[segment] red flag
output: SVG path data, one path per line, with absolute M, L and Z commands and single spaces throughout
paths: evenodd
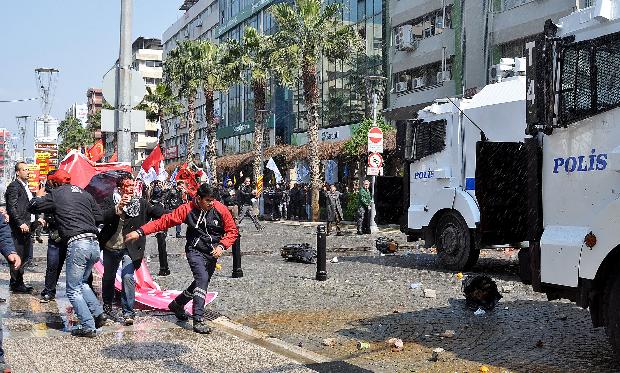
M 141 168 L 147 173 L 152 166 L 155 170 L 157 175 L 159 175 L 159 170 L 160 164 L 164 159 L 159 143 L 152 151 L 149 155 L 142 163 Z
M 120 170 L 132 173 L 131 165 L 128 163 L 95 163 L 89 160 L 82 154 L 76 151 L 74 151 L 62 160 L 58 168 L 67 171 L 71 176 L 71 184 L 85 188 L 89 183 L 94 175 L 104 172 L 114 170 Z
M 115 151 L 109 160 L 109 162 L 118 162 L 118 156 L 116 151 Z
M 86 152 L 87 156 L 91 161 L 96 162 L 100 161 L 103 157 L 105 152 L 104 153 L 104 148 L 103 141 L 100 139 L 94 143 Z

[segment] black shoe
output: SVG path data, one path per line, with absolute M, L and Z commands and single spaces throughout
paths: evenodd
M 36 237 L 36 241 L 39 243 L 43 243 L 43 239 L 40 237 Z
M 130 326 L 134 324 L 135 316 L 132 314 L 124 314 L 123 317 L 125 326 Z
M 26 286 L 22 284 L 23 285 L 14 286 L 10 287 L 10 291 L 13 293 L 20 294 L 29 294 L 32 292 L 33 288 L 29 286 Z
M 71 335 L 77 337 L 83 337 L 92 338 L 96 337 L 96 330 L 89 330 L 80 328 L 76 328 L 71 331 Z
M 170 270 L 166 268 L 167 269 L 160 269 L 158 273 L 158 276 L 166 276 L 170 275 Z
M 47 293 L 43 293 L 41 296 L 40 301 L 42 303 L 49 303 L 49 302 L 54 300 L 55 298 L 55 296 L 51 294 Z
M 183 236 L 179 234 L 175 234 L 177 235 L 174 237 L 179 238 L 183 238 Z
M 6 299 L 4 298 L 0 298 L 0 303 L 5 303 L 6 301 Z
M 363 235 L 364 233 L 359 231 L 358 230 L 356 234 L 359 235 Z
M 168 309 L 173 312 L 179 321 L 187 321 L 189 320 L 189 316 L 185 311 L 183 307 L 175 300 L 174 300 L 169 304 Z
M 95 317 L 95 327 L 98 329 L 106 325 L 108 320 L 108 315 L 107 317 L 106 312 L 104 312 L 99 315 L 100 316 Z
M 106 318 L 110 318 L 114 319 L 114 317 L 113 308 L 111 304 L 105 304 L 104 302 L 103 307 L 103 314 L 107 315 L 106 316 Z
M 195 319 L 193 322 L 193 331 L 200 334 L 210 334 L 212 331 L 210 327 L 201 319 Z

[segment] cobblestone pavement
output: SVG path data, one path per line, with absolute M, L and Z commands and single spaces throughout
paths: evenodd
M 397 255 L 381 256 L 374 249 L 375 236 L 357 236 L 352 226 L 348 226 L 344 237 L 328 237 L 328 259 L 338 258 L 337 263 L 328 263 L 328 281 L 315 281 L 316 266 L 286 262 L 279 256 L 279 249 L 283 244 L 307 242 L 316 246 L 316 224 L 268 222 L 264 231 L 258 233 L 250 224 L 241 226 L 244 278 L 231 279 L 232 261 L 229 255 L 220 260 L 223 269 L 216 272 L 209 289 L 220 293 L 218 299 L 207 307 L 215 314 L 219 313 L 268 335 L 327 357 L 334 362 L 305 366 L 320 372 L 478 372 L 483 364 L 495 372 L 619 372 L 603 330 L 592 328 L 587 311 L 561 301 L 547 302 L 544 297 L 518 282 L 516 252 L 511 250 L 485 251 L 473 272 L 490 274 L 502 289 L 504 298 L 493 313 L 478 317 L 464 307 L 460 282 L 452 272 L 442 270 L 431 251 L 406 243 L 397 228 L 382 229 L 381 234 L 397 239 L 402 245 Z M 156 371 L 212 371 L 216 357 L 205 357 L 210 364 L 194 365 L 194 351 L 227 348 L 232 337 L 238 361 L 260 360 L 262 364 L 253 371 L 294 371 L 306 369 L 284 357 L 218 331 L 212 339 L 202 339 L 173 326 L 168 329 L 172 316 L 159 312 L 141 311 L 136 331 L 118 325 L 106 331 L 89 351 L 76 355 L 86 359 L 93 354 L 101 357 L 103 366 L 125 360 L 134 347 L 143 346 L 154 355 L 159 349 L 168 350 L 166 343 L 175 344 L 178 355 L 157 357 Z M 62 323 L 62 298 L 56 308 L 48 310 L 49 305 L 40 305 L 34 297 L 18 296 L 22 309 L 12 309 L 16 296 L 11 296 L 5 327 L 9 332 L 6 344 L 10 362 L 22 364 L 14 353 L 30 345 L 46 344 L 45 349 L 66 344 L 71 350 L 75 341 L 66 335 L 38 337 L 39 329 L 55 329 Z M 169 236 L 168 243 L 172 276 L 154 278 L 162 287 L 181 290 L 191 282 L 191 275 L 183 253 L 184 240 Z M 44 248 L 38 245 L 35 249 L 39 268 L 26 274 L 36 287 L 41 288 Z M 154 274 L 158 269 L 157 247 L 154 238 L 148 238 L 147 250 L 149 267 Z M 392 336 L 404 340 L 404 350 L 394 353 L 385 341 Z M 430 360 L 434 348 L 444 348 L 436 363 Z M 131 366 L 140 367 L 147 363 L 139 357 L 131 360 Z M 436 290 L 436 298 L 424 298 L 424 289 Z M 369 349 L 358 350 L 357 341 L 369 342 Z M 334 338 L 334 346 L 323 346 L 322 341 L 327 338 Z M 5 277 L 1 277 L 0 297 L 7 286 Z M 149 328 L 161 329 L 162 333 L 150 335 Z M 37 351 L 27 354 L 34 362 Z M 80 358 L 71 358 L 79 367 Z M 262 353 L 268 358 L 256 359 Z M 233 363 L 224 359 L 228 367 Z

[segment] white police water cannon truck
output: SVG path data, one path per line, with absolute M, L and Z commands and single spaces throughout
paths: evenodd
M 525 46 L 528 52 L 527 95 L 527 133 L 530 137 L 519 143 L 493 143 L 481 141 L 477 145 L 478 150 L 476 179 L 483 240 L 486 232 L 511 231 L 515 239 L 529 241 L 529 250 L 520 251 L 521 276 L 531 283 L 536 291 L 546 293 L 549 299 L 568 299 L 589 310 L 595 327 L 605 327 L 616 354 L 620 359 L 620 0 L 596 0 L 592 6 L 577 11 L 561 19 L 558 26 L 547 20 L 544 32 Z
M 438 256 L 444 267 L 454 270 L 464 270 L 474 265 L 479 257 L 480 249 L 492 245 L 515 243 L 498 237 L 491 243 L 482 242 L 478 233 L 480 213 L 476 195 L 476 143 L 483 137 L 492 142 L 517 142 L 523 139 L 526 127 L 525 116 L 525 58 L 503 59 L 501 64 L 493 68 L 492 77 L 496 83 L 488 85 L 471 98 L 448 98 L 439 100 L 418 112 L 417 120 L 409 122 L 406 127 L 405 145 L 404 206 L 405 215 L 400 228 L 407 236 L 409 241 L 424 239 L 426 247 L 436 246 Z

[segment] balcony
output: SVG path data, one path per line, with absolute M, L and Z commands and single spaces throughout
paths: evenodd
M 443 47 L 446 47 L 446 60 L 455 54 L 455 33 L 453 29 L 444 29 L 442 33 L 428 38 L 421 39 L 418 44 L 417 48 L 413 51 L 404 51 L 396 50 L 394 46 L 391 49 L 391 55 L 392 73 L 395 73 L 429 64 L 435 62 L 441 61 Z
M 560 18 L 572 12 L 575 7 L 575 0 L 540 0 L 527 2 L 520 5 L 512 7 L 493 15 L 493 39 L 495 44 L 502 44 L 513 40 L 527 37 L 542 32 L 544 24 L 547 19 L 552 19 L 555 23 Z
M 395 26 L 416 18 L 442 7 L 442 0 L 392 0 L 390 3 L 390 7 L 391 25 Z M 454 0 L 449 0 L 445 1 L 445 6 L 452 4 Z
M 416 112 L 433 102 L 436 99 L 454 96 L 456 91 L 455 86 L 455 81 L 452 80 L 404 92 L 390 94 L 390 106 L 386 111 L 385 115 L 390 119 L 401 120 L 413 118 Z

